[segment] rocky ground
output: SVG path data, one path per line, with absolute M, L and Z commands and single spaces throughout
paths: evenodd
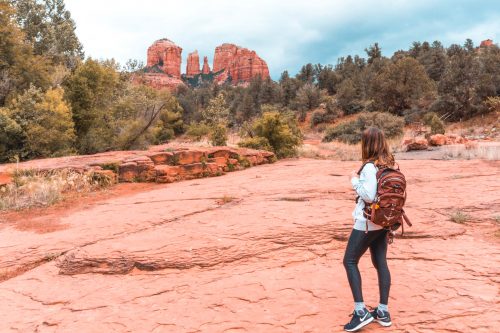
M 358 163 L 305 159 L 268 164 L 214 178 L 198 179 L 168 184 L 158 184 L 121 196 L 76 205 L 72 209 L 56 210 L 29 217 L 32 224 L 59 226 L 44 231 L 22 228 L 23 214 L 0 215 L 0 275 L 0 332 L 340 332 L 352 308 L 351 296 L 342 264 L 343 251 L 352 224 L 350 216 L 354 203 L 347 176 Z M 364 332 L 492 332 L 498 330 L 500 319 L 496 314 L 499 305 L 500 261 L 500 187 L 498 181 L 500 161 L 400 161 L 409 183 L 408 214 L 415 224 L 389 248 L 389 263 L 393 278 L 390 303 L 394 324 L 389 330 L 372 323 Z M 366 255 L 361 262 L 366 303 L 376 307 L 378 297 L 376 274 Z M 451 223 L 450 218 L 458 209 L 471 217 L 464 223 Z

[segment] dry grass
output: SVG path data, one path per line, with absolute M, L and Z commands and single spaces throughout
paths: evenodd
M 474 145 L 469 145 L 443 146 L 443 158 L 446 159 L 467 159 L 465 160 L 473 159 L 496 160 L 500 160 L 500 146 L 496 145 Z
M 470 220 L 471 218 L 471 216 L 470 215 L 459 210 L 457 210 L 450 215 L 450 220 L 453 222 L 457 223 L 462 224 Z
M 70 170 L 56 170 L 50 171 L 28 170 L 18 170 L 13 177 L 13 182 L 0 188 L 0 210 L 5 210 L 12 209 L 17 210 L 35 207 L 49 206 L 58 202 L 64 198 L 64 194 L 70 192 L 89 192 L 101 188 L 110 186 L 114 180 L 98 173 L 90 172 L 81 173 Z
M 349 144 L 338 141 L 333 141 L 331 142 L 321 142 L 317 145 L 313 144 L 304 144 L 299 149 L 299 156 L 301 157 L 319 159 L 328 159 L 344 161 L 361 161 L 361 144 Z M 387 140 L 392 152 L 399 152 L 401 149 L 402 136 Z
M 217 198 L 217 202 L 220 206 L 221 205 L 227 204 L 233 202 L 236 198 L 232 196 L 226 195 L 224 195 L 224 196 L 218 199 Z

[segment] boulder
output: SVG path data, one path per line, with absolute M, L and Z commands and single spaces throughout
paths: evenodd
M 432 135 L 429 139 L 429 144 L 433 146 L 440 146 L 445 145 L 447 141 L 447 137 L 445 135 L 441 134 L 434 134 L 436 135 Z
M 155 166 L 156 178 L 156 182 L 161 183 L 171 183 L 176 181 L 181 180 L 180 173 L 180 167 L 178 166 L 162 165 L 157 165 Z
M 149 157 L 156 165 L 167 164 L 173 164 L 173 158 L 174 154 L 171 152 L 157 152 L 159 153 L 154 153 L 149 155 Z
M 155 181 L 156 177 L 156 173 L 153 161 L 146 156 L 139 156 L 134 158 L 126 160 L 119 167 L 119 182 L 148 182 Z
M 412 140 L 408 145 L 407 143 L 407 151 L 423 150 L 427 150 L 429 146 L 428 141 L 425 139 L 414 139 L 416 140 Z
M 179 151 L 174 153 L 174 158 L 175 164 L 183 165 L 197 163 L 201 163 L 204 159 L 208 158 L 207 157 L 206 153 L 202 151 L 192 150 L 189 150 L 185 151 Z

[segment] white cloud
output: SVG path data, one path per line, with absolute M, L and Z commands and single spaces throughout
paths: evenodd
M 184 60 L 189 52 L 198 49 L 201 56 L 207 55 L 211 61 L 215 47 L 225 42 L 231 42 L 254 50 L 267 61 L 271 71 L 275 77 L 286 68 L 293 73 L 300 65 L 316 59 L 325 63 L 347 52 L 362 53 L 364 47 L 376 41 L 407 46 L 414 40 L 422 39 L 420 32 L 427 24 L 417 14 L 432 11 L 436 3 L 431 0 L 412 1 L 408 0 L 375 1 L 371 0 L 345 1 L 318 0 L 300 1 L 255 0 L 249 1 L 221 0 L 188 0 L 178 1 L 144 0 L 140 1 L 128 0 L 66 0 L 66 4 L 77 24 L 77 33 L 88 56 L 99 58 L 114 58 L 123 63 L 130 58 L 145 60 L 147 47 L 156 39 L 167 37 L 182 47 Z M 496 22 L 481 22 L 461 32 L 451 25 L 447 31 L 440 30 L 435 32 L 436 38 L 444 42 L 465 36 L 481 39 L 484 31 L 498 32 L 499 14 L 495 14 Z M 355 32 L 367 32 L 361 36 Z M 491 34 L 486 37 L 497 38 Z

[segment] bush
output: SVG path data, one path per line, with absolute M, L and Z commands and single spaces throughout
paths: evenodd
M 445 133 L 445 129 L 443 121 L 440 119 L 438 115 L 432 112 L 429 112 L 424 115 L 423 120 L 424 124 L 430 127 L 431 129 L 431 133 L 432 135 L 437 134 L 443 134 Z
M 355 144 L 361 141 L 362 133 L 365 129 L 372 126 L 377 127 L 384 131 L 386 138 L 391 138 L 399 136 L 403 134 L 404 125 L 404 121 L 402 117 L 395 116 L 388 113 L 380 112 L 375 112 L 373 113 L 363 113 L 355 120 L 347 122 L 328 128 L 323 139 L 324 142 L 328 142 L 336 140 L 346 143 Z
M 205 137 L 210 133 L 210 129 L 208 125 L 203 122 L 199 122 L 201 123 L 194 123 L 189 126 L 186 132 L 186 135 L 196 141 L 201 141 L 203 137 Z
M 209 136 L 210 143 L 214 146 L 226 146 L 227 144 L 227 129 L 225 125 L 223 124 L 216 124 L 211 128 Z
M 277 158 L 282 158 L 296 156 L 298 151 L 296 150 L 302 141 L 302 134 L 298 127 L 297 121 L 293 115 L 276 112 L 266 112 L 259 118 L 254 121 L 250 130 L 249 136 L 255 140 L 250 141 L 244 140 L 239 145 L 252 144 L 265 144 L 264 140 L 254 138 L 265 138 L 267 141 L 272 151 L 276 154 Z
M 238 143 L 239 146 L 242 147 L 260 150 L 272 151 L 272 147 L 270 145 L 268 140 L 264 137 L 255 137 L 251 138 L 247 138 L 243 140 Z
M 336 140 L 346 143 L 354 144 L 359 142 L 361 139 L 361 135 L 362 131 L 358 127 L 357 121 L 348 122 L 342 123 L 338 125 L 327 128 L 325 135 L 322 142 L 330 142 Z
M 325 121 L 326 115 L 326 113 L 322 111 L 316 111 L 312 113 L 311 120 L 310 119 L 311 128 L 312 128 L 321 123 L 327 122 Z

